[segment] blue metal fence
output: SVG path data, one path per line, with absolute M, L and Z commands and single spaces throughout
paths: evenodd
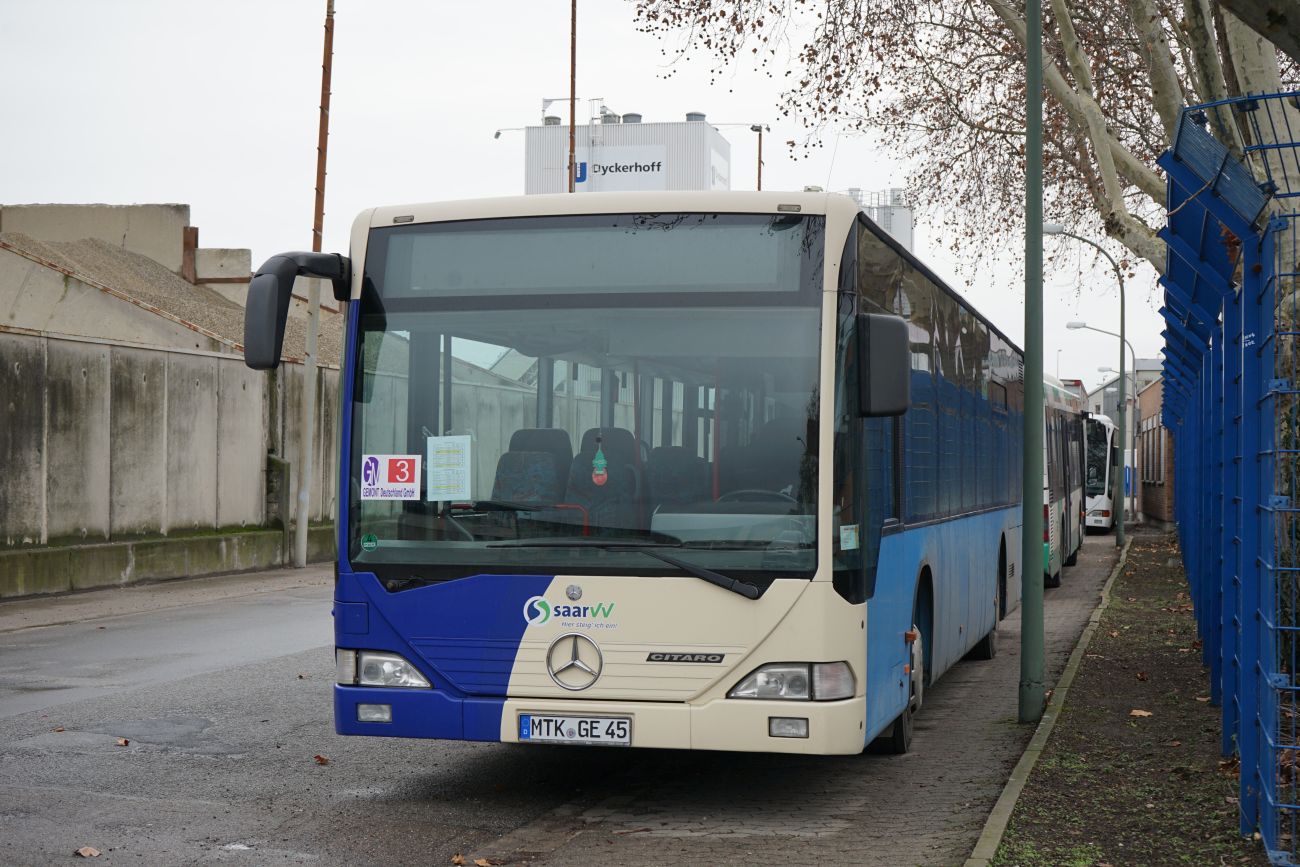
M 1240 757 L 1240 830 L 1244 835 L 1259 830 L 1273 864 L 1300 865 L 1300 533 L 1300 377 L 1297 261 L 1300 256 L 1300 93 L 1246 97 L 1184 110 L 1173 147 L 1158 161 L 1168 177 L 1167 265 L 1163 276 L 1165 336 L 1163 421 L 1175 440 L 1175 509 L 1183 555 L 1211 681 L 1211 699 L 1222 707 L 1223 751 Z

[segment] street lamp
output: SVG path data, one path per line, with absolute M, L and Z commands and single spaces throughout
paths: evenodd
M 1132 512 L 1135 516 L 1138 512 L 1137 493 L 1137 435 L 1140 422 L 1140 414 L 1138 410 L 1138 385 L 1136 379 L 1136 362 L 1134 356 L 1134 373 L 1129 376 L 1129 380 L 1132 384 L 1132 395 L 1131 402 L 1134 408 L 1133 417 L 1133 426 L 1130 438 L 1130 447 L 1131 463 L 1134 470 L 1130 495 L 1132 502 Z M 1098 368 L 1097 372 L 1119 374 L 1114 368 L 1108 366 Z M 1127 413 L 1127 401 L 1124 406 L 1120 408 L 1120 413 Z M 1115 388 L 1108 388 L 1107 391 L 1119 391 Z
M 1125 359 L 1124 349 L 1127 342 L 1125 338 L 1125 298 L 1123 274 L 1117 262 L 1100 244 L 1069 231 L 1060 223 L 1043 223 L 1043 231 L 1044 235 L 1062 235 L 1093 247 L 1109 261 L 1117 277 L 1120 302 L 1120 329 L 1118 335 L 1120 341 L 1119 356 L 1119 406 L 1126 409 L 1127 403 L 1126 396 Z M 1123 472 L 1115 480 L 1115 497 L 1118 509 L 1116 545 L 1123 546 L 1125 540 L 1124 521 Z M 1125 428 L 1125 412 L 1121 412 L 1119 422 L 1119 440 L 1122 444 L 1127 440 Z
M 762 174 L 763 160 L 762 156 L 763 138 L 764 131 L 770 131 L 770 126 L 763 124 L 751 124 L 750 130 L 757 133 L 758 137 L 757 142 L 757 182 L 756 189 L 761 192 L 762 186 Z

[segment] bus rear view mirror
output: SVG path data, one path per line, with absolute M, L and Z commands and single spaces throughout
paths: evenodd
M 332 280 L 336 295 L 350 283 L 350 261 L 341 255 L 305 252 L 291 252 L 277 255 L 267 260 L 256 273 L 249 284 L 244 323 L 244 352 L 246 366 L 256 370 L 270 370 L 277 367 L 282 353 L 284 336 L 294 282 L 299 275 Z
M 877 314 L 858 314 L 857 321 L 858 340 L 859 402 L 861 415 L 865 417 L 898 416 L 906 412 L 910 405 L 910 351 L 908 327 L 905 320 L 897 316 Z

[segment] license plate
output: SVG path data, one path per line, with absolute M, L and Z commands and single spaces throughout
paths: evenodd
M 520 742 L 614 745 L 630 746 L 631 717 L 578 716 L 534 713 L 521 713 L 518 717 L 518 733 Z

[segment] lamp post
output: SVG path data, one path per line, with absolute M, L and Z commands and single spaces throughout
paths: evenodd
M 1136 445 L 1138 428 L 1140 423 L 1137 394 L 1138 388 L 1136 377 L 1136 362 L 1134 354 L 1134 362 L 1133 373 L 1129 375 L 1129 380 L 1132 384 L 1132 395 L 1130 401 L 1134 408 L 1133 415 L 1133 425 L 1130 437 L 1131 455 L 1130 464 L 1133 470 L 1133 478 L 1131 484 L 1132 513 L 1135 517 L 1138 513 L 1137 490 L 1137 454 Z M 1098 368 L 1098 372 L 1119 374 L 1114 368 L 1107 366 Z M 1127 413 L 1127 402 L 1121 410 L 1122 413 Z
M 1117 277 L 1120 302 L 1120 328 L 1118 336 L 1120 340 L 1119 357 L 1119 403 L 1122 408 L 1126 408 L 1125 354 L 1124 349 L 1127 342 L 1125 338 L 1125 298 L 1123 273 L 1115 259 L 1100 245 L 1093 241 L 1068 231 L 1063 225 L 1056 223 L 1044 223 L 1043 228 L 1044 234 L 1066 236 L 1093 247 L 1109 261 Z M 1116 477 L 1115 488 L 1115 497 L 1118 507 L 1116 546 L 1121 548 L 1125 542 L 1124 522 L 1123 473 Z M 1121 412 L 1119 422 L 1119 439 L 1121 443 L 1127 441 L 1125 426 L 1125 412 Z
M 770 126 L 763 124 L 751 124 L 750 130 L 757 133 L 758 137 L 757 142 L 757 183 L 756 190 L 762 191 L 762 174 L 763 160 L 762 156 L 763 140 L 763 131 L 770 131 Z
M 1021 603 L 1022 623 L 1018 715 L 1019 722 L 1037 722 L 1043 715 L 1045 695 L 1044 666 L 1043 580 L 1036 564 L 1041 563 L 1043 450 L 1045 437 L 1044 424 L 1042 283 L 1043 245 L 1043 107 L 1042 0 L 1025 0 L 1026 41 L 1025 234 L 1024 378 L 1024 463 L 1022 483 Z

